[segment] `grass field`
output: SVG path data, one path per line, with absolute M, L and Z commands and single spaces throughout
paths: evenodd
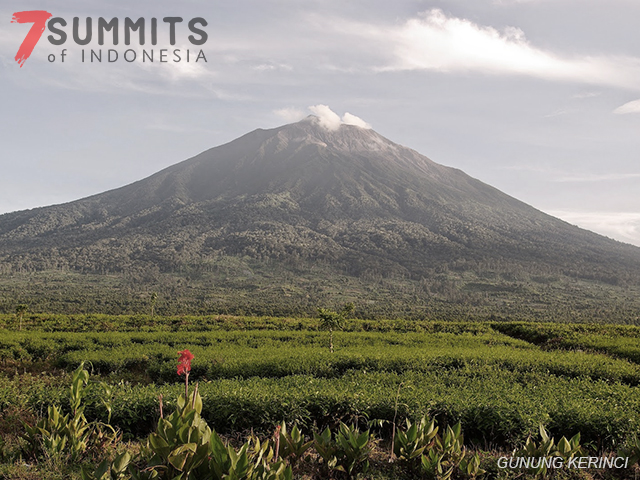
M 335 354 L 328 351 L 328 332 L 321 331 L 317 320 L 231 317 L 155 317 L 61 316 L 30 315 L 20 324 L 15 315 L 0 316 L 0 429 L 8 441 L 7 451 L 18 451 L 21 420 L 32 422 L 45 415 L 48 405 L 59 404 L 64 411 L 72 411 L 68 398 L 69 374 L 84 361 L 94 380 L 104 380 L 111 388 L 111 424 L 122 432 L 126 441 L 138 442 L 155 429 L 159 416 L 158 394 L 163 394 L 165 410 L 176 409 L 175 399 L 185 387 L 176 372 L 177 351 L 188 349 L 195 355 L 189 381 L 198 383 L 203 402 L 202 417 L 215 431 L 231 438 L 253 431 L 266 436 L 283 420 L 289 425 L 297 424 L 307 435 L 342 423 L 371 426 L 382 443 L 391 439 L 393 418 L 398 424 L 427 415 L 443 427 L 461 422 L 467 448 L 482 452 L 507 452 L 518 448 L 543 425 L 557 439 L 580 433 L 582 446 L 592 454 L 618 451 L 640 430 L 640 327 L 615 325 L 375 321 L 349 320 L 335 336 Z M 107 421 L 108 414 L 98 382 L 89 383 L 84 400 L 86 419 Z

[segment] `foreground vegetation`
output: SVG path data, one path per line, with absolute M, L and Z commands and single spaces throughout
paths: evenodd
M 469 478 L 486 469 L 486 477 L 523 475 L 522 470 L 499 470 L 496 457 L 520 449 L 540 448 L 545 441 L 539 426 L 554 439 L 579 437 L 580 450 L 594 456 L 632 449 L 640 427 L 640 328 L 635 326 L 530 324 L 510 322 L 468 323 L 344 320 L 342 331 L 333 332 L 334 354 L 329 349 L 330 337 L 318 320 L 235 317 L 68 316 L 28 315 L 0 316 L 0 434 L 4 441 L 0 478 L 64 478 L 80 476 L 79 463 L 94 471 L 100 461 L 130 451 L 128 464 L 142 466 L 153 457 L 146 442 L 157 433 L 161 395 L 165 414 L 185 414 L 184 385 L 176 372 L 176 351 L 188 348 L 196 357 L 189 365 L 190 383 L 198 382 L 198 418 L 213 430 L 206 447 L 232 449 L 241 456 L 243 447 L 253 473 L 268 456 L 269 473 L 279 470 L 303 478 L 347 477 L 361 472 L 367 478 L 446 478 L 447 471 L 456 478 Z M 68 391 L 84 364 L 92 377 L 83 387 L 81 415 L 101 439 L 72 462 L 55 462 L 50 450 L 34 450 L 27 425 L 49 421 L 53 404 L 59 406 L 60 415 L 75 419 L 78 409 Z M 399 449 L 391 463 L 391 452 L 416 424 L 428 430 L 431 420 L 440 429 L 408 463 L 399 460 Z M 346 457 L 332 454 L 324 458 L 322 448 L 339 444 L 338 437 L 360 439 L 365 456 L 349 475 L 347 467 L 337 468 Z M 277 457 L 273 431 L 278 425 L 285 433 L 295 426 L 301 445 L 309 443 L 300 464 L 285 456 Z M 599 471 L 598 475 L 633 478 L 634 466 L 624 470 Z M 459 435 L 460 451 L 440 458 Z M 564 470 L 544 474 L 582 477 L 583 471 Z M 447 467 L 438 472 L 438 460 Z M 24 476 L 30 467 L 35 477 Z

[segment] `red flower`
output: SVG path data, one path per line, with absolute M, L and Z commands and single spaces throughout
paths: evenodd
M 187 348 L 183 351 L 178 352 L 179 356 L 177 370 L 177 375 L 187 374 L 191 369 L 191 362 L 194 358 L 194 356 Z

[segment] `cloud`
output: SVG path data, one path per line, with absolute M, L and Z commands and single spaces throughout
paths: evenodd
M 350 32 L 365 39 L 386 58 L 383 65 L 377 67 L 377 71 L 393 71 L 426 70 L 444 73 L 471 72 L 500 75 L 522 75 L 557 81 L 570 81 L 580 83 L 614 86 L 636 90 L 640 89 L 640 58 L 625 56 L 584 56 L 564 57 L 532 45 L 521 28 L 507 27 L 501 30 L 490 26 L 480 25 L 467 19 L 449 16 L 439 9 L 431 9 L 397 26 L 374 25 L 354 22 L 334 22 L 334 28 Z
M 333 131 L 338 129 L 342 123 L 340 117 L 334 112 L 326 105 L 319 104 L 314 106 L 310 106 L 309 108 L 319 119 L 321 127 L 322 126 L 328 130 Z
M 582 174 L 561 176 L 552 180 L 552 181 L 561 183 L 580 182 L 593 182 L 612 181 L 625 180 L 635 178 L 640 178 L 640 173 L 611 173 L 609 174 Z
M 264 63 L 251 67 L 255 70 L 261 72 L 265 72 L 279 70 L 289 71 L 294 70 L 292 66 L 285 64 Z
M 121 92 L 147 92 L 170 96 L 195 96 L 225 100 L 255 100 L 252 91 L 256 84 L 296 87 L 312 78 L 345 73 L 371 75 L 381 71 L 434 71 L 443 73 L 478 72 L 493 75 L 521 75 L 557 81 L 569 81 L 585 85 L 605 85 L 640 90 L 640 58 L 626 56 L 582 55 L 564 55 L 537 46 L 527 38 L 524 31 L 516 27 L 498 28 L 432 9 L 397 22 L 382 20 L 362 21 L 323 9 L 310 8 L 308 13 L 291 13 L 279 23 L 263 22 L 258 25 L 229 22 L 217 29 L 211 28 L 209 41 L 203 48 L 208 61 L 149 64 L 120 62 L 104 66 L 108 71 L 81 63 L 78 59 L 81 49 L 70 45 L 67 61 L 64 68 L 47 64 L 47 44 L 42 43 L 27 64 L 35 82 L 46 82 L 74 90 Z M 0 63 L 16 64 L 12 59 L 22 36 L 13 29 L 0 30 Z M 16 80 L 22 82 L 26 75 L 23 70 Z M 132 47 L 140 55 L 141 47 Z M 190 46 L 178 45 L 183 51 Z M 191 46 L 192 56 L 198 50 Z
M 404 69 L 424 69 L 446 71 L 459 70 L 510 71 L 514 73 L 530 73 L 542 70 L 548 70 L 559 67 L 556 60 L 547 54 L 533 48 L 528 44 L 523 31 L 511 26 L 502 33 L 491 27 L 480 26 L 468 20 L 448 16 L 440 9 L 433 9 L 416 18 L 408 20 L 397 32 L 395 51 L 398 63 L 391 68 Z
M 218 75 L 202 58 L 196 62 L 198 51 L 185 44 L 178 44 L 160 61 L 160 49 L 151 47 L 147 48 L 133 45 L 121 48 L 94 48 L 96 54 L 92 56 L 89 49 L 72 44 L 67 48 L 65 63 L 58 61 L 49 64 L 44 53 L 36 51 L 29 59 L 23 69 L 17 69 L 15 63 L 6 69 L 4 77 L 7 81 L 22 85 L 29 84 L 32 88 L 38 84 L 71 91 L 84 91 L 96 93 L 115 93 L 119 94 L 136 93 L 148 95 L 195 98 L 239 99 L 238 94 L 219 87 L 213 83 Z M 109 62 L 109 49 L 118 53 L 110 58 L 117 61 Z M 176 53 L 181 59 L 174 55 L 174 50 L 180 50 Z M 142 55 L 145 50 L 148 56 Z M 187 61 L 187 49 L 189 56 Z
M 584 99 L 593 98 L 597 97 L 601 95 L 601 92 L 585 92 L 583 93 L 574 94 L 571 98 L 578 99 Z
M 624 242 L 631 243 L 640 247 L 640 212 L 586 212 L 557 210 L 546 212 L 549 214 L 562 219 L 568 222 Z
M 614 114 L 621 114 L 640 113 L 640 99 L 632 101 L 620 106 L 613 111 Z
M 330 131 L 336 131 L 342 124 L 355 126 L 366 129 L 370 129 L 371 125 L 366 122 L 362 119 L 350 113 L 346 112 L 342 118 L 328 107 L 327 105 L 318 104 L 313 106 L 308 107 L 310 111 L 318 117 L 320 122 L 320 125 Z
M 296 122 L 303 119 L 306 115 L 304 111 L 300 109 L 293 107 L 287 107 L 280 109 L 274 110 L 275 115 L 287 122 L 290 123 Z
M 357 126 L 366 129 L 370 129 L 371 125 L 366 122 L 362 119 L 346 111 L 342 118 L 342 123 L 344 124 Z
M 615 181 L 619 181 L 640 178 L 640 173 L 579 173 L 563 171 L 555 168 L 541 166 L 523 165 L 511 165 L 500 168 L 504 170 L 519 171 L 535 173 L 544 175 L 548 181 L 559 183 L 581 183 Z
M 565 115 L 569 113 L 570 113 L 570 111 L 565 109 L 560 109 L 546 115 L 544 115 L 544 118 L 550 118 Z

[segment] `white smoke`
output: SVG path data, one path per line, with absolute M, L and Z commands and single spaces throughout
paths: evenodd
M 330 131 L 334 131 L 338 129 L 341 124 L 341 120 L 339 116 L 334 112 L 326 105 L 320 105 L 310 106 L 309 109 L 313 113 L 319 118 L 320 125 L 326 129 Z
M 310 106 L 309 110 L 319 118 L 320 125 L 330 131 L 335 131 L 343 124 L 357 126 L 361 128 L 369 129 L 372 127 L 361 118 L 347 112 L 346 112 L 341 119 L 340 116 L 330 109 L 330 106 L 319 104 L 318 105 Z
M 364 121 L 363 119 L 348 112 L 346 112 L 342 118 L 342 123 L 344 124 L 357 126 L 366 129 L 370 129 L 371 125 Z
M 350 125 L 359 127 L 365 129 L 372 129 L 371 125 L 359 117 L 347 112 L 341 118 L 338 114 L 331 110 L 329 106 L 321 104 L 307 107 L 313 114 L 318 117 L 321 126 L 330 131 L 334 131 L 339 129 L 340 125 Z M 295 107 L 287 107 L 279 109 L 273 111 L 274 114 L 285 121 L 293 123 L 303 119 L 305 115 L 304 111 Z

